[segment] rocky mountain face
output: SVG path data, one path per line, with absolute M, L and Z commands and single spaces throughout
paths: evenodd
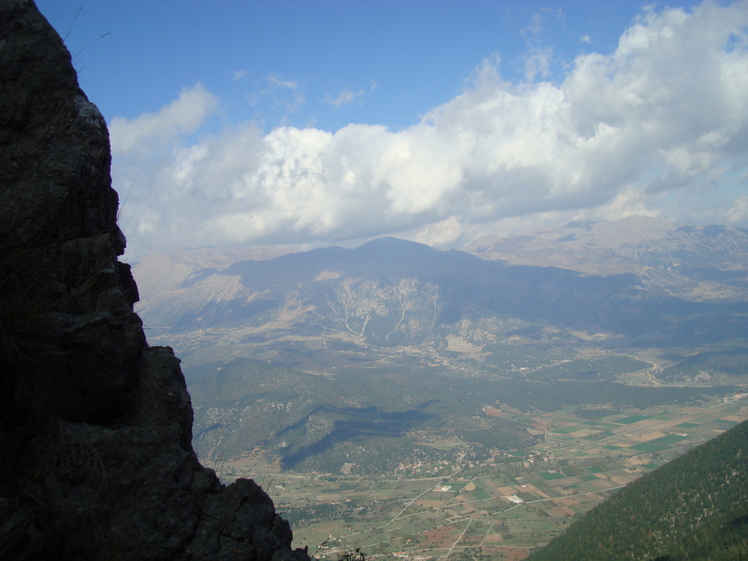
M 101 114 L 79 88 L 76 73 L 62 41 L 30 0 L 1 0 L 0 5 L 0 287 L 0 559 L 130 559 L 250 559 L 254 560 L 309 559 L 302 550 L 291 550 L 291 527 L 275 513 L 272 501 L 254 481 L 244 479 L 224 488 L 212 472 L 200 465 L 192 448 L 192 408 L 177 358 L 169 348 L 147 346 L 140 318 L 132 311 L 139 294 L 128 265 L 119 262 L 126 240 L 117 226 L 117 195 L 111 187 L 108 132 Z

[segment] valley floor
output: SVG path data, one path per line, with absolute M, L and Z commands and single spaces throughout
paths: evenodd
M 211 465 L 226 482 L 239 477 L 252 477 L 269 493 L 282 515 L 292 523 L 295 547 L 308 545 L 310 554 L 319 559 L 337 559 L 339 554 L 359 548 L 368 557 L 389 557 L 450 560 L 493 559 L 521 560 L 562 531 L 574 520 L 626 484 L 748 418 L 748 394 L 738 394 L 693 405 L 675 405 L 614 414 L 587 420 L 571 415 L 571 409 L 540 415 L 496 410 L 496 414 L 520 417 L 545 436 L 543 442 L 516 453 L 497 452 L 489 461 L 471 461 L 468 457 L 449 463 L 402 465 L 392 472 L 376 475 L 356 475 L 356 464 L 346 464 L 339 474 L 282 472 L 251 457 Z

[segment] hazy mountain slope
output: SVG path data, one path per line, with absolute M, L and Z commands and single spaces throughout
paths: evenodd
M 280 364 L 312 370 L 331 367 L 337 359 L 321 355 L 314 365 L 302 366 L 311 352 L 326 349 L 333 341 L 389 357 L 393 347 L 407 347 L 407 352 L 428 353 L 444 364 L 443 353 L 457 336 L 473 347 L 475 360 L 486 344 L 527 337 L 529 326 L 537 326 L 535 339 L 547 337 L 549 328 L 569 340 L 580 340 L 579 332 L 592 334 L 598 338 L 625 337 L 645 345 L 700 345 L 744 337 L 748 330 L 747 301 L 696 302 L 675 297 L 632 274 L 598 276 L 552 267 L 519 266 L 479 258 L 463 251 L 438 251 L 421 244 L 383 237 L 353 250 L 333 247 L 286 255 L 265 261 L 240 261 L 222 269 L 211 267 L 190 272 L 177 287 L 175 280 L 155 296 L 146 296 L 142 313 L 152 339 L 177 347 L 181 354 L 213 345 L 233 345 L 249 349 L 253 358 L 270 358 Z
M 564 533 L 530 557 L 531 561 L 641 560 L 658 559 L 662 561 L 698 560 L 731 561 L 747 558 L 748 554 L 748 422 L 738 426 L 635 481 L 585 515 Z
M 561 267 L 590 274 L 603 275 L 633 273 L 648 281 L 651 285 L 683 298 L 698 300 L 745 299 L 748 292 L 748 231 L 726 226 L 679 226 L 661 219 L 637 216 L 613 222 L 576 222 L 557 228 L 550 228 L 511 238 L 489 237 L 480 238 L 467 246 L 466 250 L 486 259 L 499 259 L 514 264 Z
M 215 276 L 238 276 L 242 285 L 267 300 L 284 298 L 290 292 L 299 292 L 324 315 L 329 311 L 343 319 L 347 329 L 375 340 L 386 339 L 389 333 L 407 334 L 407 330 L 399 320 L 404 310 L 407 319 L 412 319 L 412 312 L 431 309 L 419 331 L 426 336 L 434 324 L 449 324 L 466 317 L 478 317 L 486 315 L 507 315 L 527 320 L 541 320 L 571 324 L 607 322 L 598 311 L 582 304 L 596 298 L 602 305 L 612 295 L 638 293 L 637 281 L 634 276 L 590 277 L 559 269 L 507 266 L 502 263 L 482 260 L 464 252 L 435 250 L 424 245 L 391 238 L 380 238 L 353 250 L 333 247 L 284 256 L 270 261 L 248 261 L 237 263 L 219 272 Z M 201 323 L 223 322 L 223 311 L 208 318 L 203 314 Z M 383 324 L 379 329 L 364 323 L 369 317 Z M 235 301 L 240 314 L 244 305 Z M 187 282 L 196 282 L 200 278 L 196 275 Z M 425 292 L 431 298 L 419 299 Z M 197 274 L 208 275 L 214 272 L 205 271 Z M 432 312 L 436 298 L 436 315 Z
M 132 266 L 136 272 L 140 294 L 139 311 L 146 313 L 155 326 L 169 324 L 172 309 L 179 307 L 179 302 L 184 296 L 181 286 L 185 279 L 197 270 L 212 269 L 223 269 L 238 261 L 271 259 L 292 252 L 283 246 L 255 247 L 220 250 L 208 247 L 181 250 L 170 253 L 152 253 L 145 256 Z

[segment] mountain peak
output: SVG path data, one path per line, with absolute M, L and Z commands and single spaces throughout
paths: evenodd
M 436 250 L 425 244 L 388 236 L 374 239 L 356 248 L 355 252 L 371 257 L 389 257 L 406 254 L 421 254 L 432 253 Z

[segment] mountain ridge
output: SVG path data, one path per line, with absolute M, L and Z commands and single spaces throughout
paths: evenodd
M 510 238 L 484 237 L 469 243 L 464 249 L 487 259 L 498 259 L 517 264 L 564 267 L 589 274 L 635 273 L 651 283 L 680 297 L 693 300 L 709 301 L 745 299 L 748 286 L 748 230 L 719 225 L 701 226 L 680 226 L 658 218 L 636 216 L 617 221 L 585 222 L 572 222 L 563 227 L 549 228 Z M 709 283 L 698 277 L 698 270 L 703 268 L 734 272 L 739 283 Z
M 713 334 L 716 325 L 709 315 L 729 315 L 722 328 L 738 336 L 747 299 L 735 278 L 707 281 L 738 290 L 731 298 L 701 299 L 664 289 L 660 281 L 653 281 L 654 274 L 638 275 L 630 271 L 611 275 L 595 275 L 553 266 L 520 265 L 455 250 L 440 251 L 421 244 L 392 238 L 371 241 L 355 249 L 333 247 L 288 254 L 275 259 L 240 261 L 223 268 L 198 269 L 189 273 L 163 303 L 144 294 L 144 316 L 150 325 L 168 328 L 173 345 L 189 330 L 219 327 L 226 317 L 250 319 L 267 324 L 260 313 L 278 309 L 271 324 L 279 326 L 278 320 L 285 321 L 286 330 L 304 323 L 321 334 L 347 332 L 372 343 L 397 337 L 421 345 L 437 325 L 450 325 L 465 319 L 472 321 L 487 317 L 514 317 L 526 321 L 591 332 L 608 332 L 617 336 L 640 337 L 645 327 L 654 338 L 662 338 L 674 324 L 668 318 L 681 318 L 685 322 L 676 337 L 695 337 L 686 331 L 704 333 L 705 340 L 730 336 Z M 700 271 L 702 277 L 719 277 L 718 268 Z

